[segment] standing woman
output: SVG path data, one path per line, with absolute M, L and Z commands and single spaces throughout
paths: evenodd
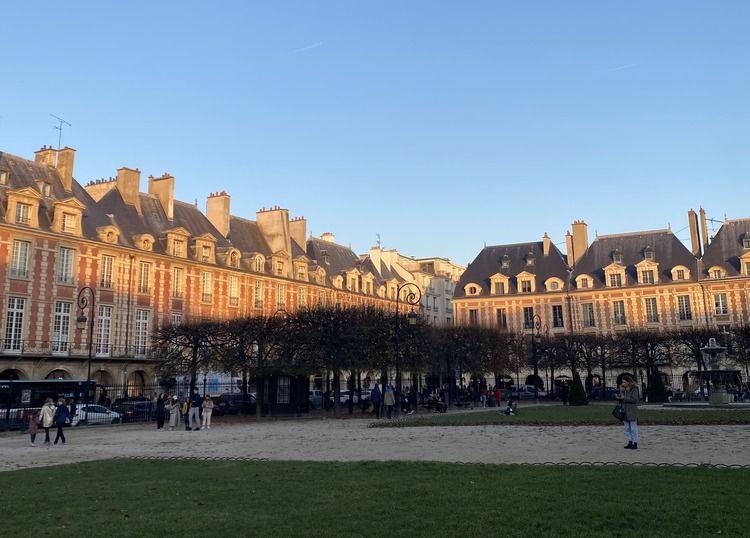
M 202 428 L 210 429 L 212 411 L 214 406 L 213 401 L 210 396 L 206 394 L 203 401 L 202 406 L 203 415 L 202 416 Z
M 169 412 L 169 430 L 172 431 L 179 425 L 180 415 L 180 404 L 176 395 L 174 395 L 171 400 L 167 403 L 166 408 Z
M 624 405 L 625 411 L 625 418 L 623 422 L 628 443 L 624 448 L 637 450 L 638 446 L 638 426 L 637 424 L 638 412 L 639 390 L 632 377 L 625 375 L 618 394 L 617 400 Z
M 162 431 L 164 427 L 165 415 L 165 409 L 166 397 L 163 392 L 158 395 L 156 402 L 157 427 L 157 431 Z
M 54 404 L 52 398 L 47 398 L 40 412 L 40 419 L 41 425 L 45 432 L 45 438 L 44 445 L 50 445 L 50 429 L 53 425 L 55 413 Z
M 60 439 L 63 445 L 67 442 L 66 441 L 63 430 L 66 423 L 72 421 L 72 416 L 66 403 L 65 399 L 61 398 L 58 401 L 58 406 L 54 415 L 54 424 L 57 428 L 57 433 L 54 443 L 56 445 Z

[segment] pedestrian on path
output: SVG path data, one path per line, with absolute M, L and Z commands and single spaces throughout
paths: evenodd
M 189 424 L 190 428 L 194 431 L 199 431 L 201 428 L 200 412 L 203 401 L 199 393 L 197 388 L 194 388 L 189 400 L 190 409 Z
M 40 420 L 42 428 L 45 430 L 45 438 L 44 445 L 50 445 L 50 428 L 53 426 L 55 410 L 54 405 L 52 398 L 47 398 L 45 401 L 41 411 L 41 420 Z
M 203 413 L 202 418 L 202 428 L 210 429 L 212 411 L 214 406 L 213 401 L 207 393 L 204 398 L 202 405 L 202 409 Z
M 618 402 L 623 403 L 625 410 L 625 418 L 623 422 L 626 438 L 628 442 L 624 448 L 638 450 L 638 426 L 637 422 L 638 414 L 639 389 L 632 377 L 625 375 L 622 379 L 623 382 L 620 388 L 620 392 L 617 397 Z
M 66 425 L 71 423 L 72 417 L 69 409 L 64 398 L 60 398 L 58 401 L 58 405 L 54 415 L 54 424 L 57 428 L 57 434 L 54 442 L 55 446 L 60 440 L 64 446 L 66 441 L 63 429 Z
M 40 412 L 33 410 L 29 414 L 29 424 L 27 432 L 28 432 L 30 439 L 30 446 L 35 448 L 35 439 L 39 429 Z
M 390 419 L 392 418 L 392 413 L 395 403 L 395 397 L 392 386 L 387 384 L 384 399 L 384 404 L 386 407 L 387 418 Z

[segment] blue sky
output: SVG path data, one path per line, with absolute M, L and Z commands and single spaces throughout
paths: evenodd
M 377 243 L 411 257 L 444 257 L 465 266 L 485 246 L 539 240 L 546 231 L 564 252 L 564 237 L 574 219 L 588 222 L 590 236 L 672 227 L 680 239 L 688 239 L 686 211 L 705 207 L 709 219 L 750 218 L 747 199 L 750 110 L 750 1 L 610 1 L 305 1 L 265 2 L 11 2 L 3 7 L 3 82 L 0 86 L 0 150 L 27 158 L 44 145 L 58 146 L 55 114 L 72 125 L 63 125 L 62 144 L 76 149 L 75 178 L 81 183 L 113 175 L 124 166 L 142 170 L 141 191 L 147 190 L 147 175 L 175 175 L 177 199 L 204 206 L 209 193 L 223 190 L 231 195 L 231 213 L 253 220 L 258 209 L 278 205 L 307 220 L 309 234 L 334 233 L 337 242 L 364 254 Z

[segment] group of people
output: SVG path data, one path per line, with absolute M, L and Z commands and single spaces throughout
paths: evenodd
M 56 406 L 52 398 L 47 398 L 44 403 L 40 411 L 32 411 L 29 415 L 29 422 L 28 433 L 30 437 L 30 446 L 35 447 L 36 436 L 40 427 L 44 429 L 45 435 L 44 445 L 50 445 L 50 428 L 57 428 L 57 433 L 53 444 L 57 445 L 59 441 L 64 445 L 66 441 L 63 428 L 72 422 L 72 416 L 64 398 L 59 398 Z
M 214 403 L 212 398 L 207 394 L 202 398 L 197 388 L 194 388 L 192 394 L 187 398 L 180 399 L 177 395 L 172 395 L 160 393 L 156 401 L 157 431 L 163 431 L 166 416 L 168 412 L 168 427 L 171 432 L 179 426 L 180 418 L 184 418 L 185 431 L 199 431 L 203 428 L 210 429 Z

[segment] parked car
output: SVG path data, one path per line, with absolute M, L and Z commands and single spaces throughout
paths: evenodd
M 604 396 L 603 400 L 615 400 L 617 395 L 619 394 L 619 390 L 613 387 L 605 387 L 603 392 Z M 593 400 L 602 400 L 602 387 L 596 386 L 591 389 L 590 398 Z
M 155 407 L 155 403 L 147 400 L 148 401 L 137 401 L 130 403 L 120 403 L 112 405 L 112 410 L 120 414 L 122 422 L 127 422 L 150 421 L 156 419 Z M 168 413 L 165 409 L 165 415 L 168 421 Z
M 111 410 L 101 405 L 92 404 L 90 405 L 79 405 L 77 406 L 71 422 L 72 426 L 77 426 L 81 424 L 110 424 L 119 423 L 122 421 L 119 413 Z
M 508 388 L 511 392 L 514 399 L 519 397 L 522 399 L 535 398 L 534 385 L 520 385 L 518 386 L 512 385 Z M 538 393 L 538 398 L 547 398 L 548 394 L 545 390 L 539 388 Z
M 112 405 L 121 404 L 128 404 L 138 402 L 147 402 L 152 401 L 147 398 L 143 396 L 133 396 L 131 397 L 121 397 L 115 399 Z
M 339 399 L 341 404 L 348 404 L 350 397 L 350 390 L 341 390 L 340 393 L 340 397 Z M 359 403 L 359 399 L 356 393 L 353 396 L 353 404 L 356 405 Z M 332 390 L 329 399 L 332 404 L 334 401 L 334 394 Z
M 245 403 L 243 394 L 237 393 L 223 394 L 213 398 L 214 401 L 213 416 L 246 414 L 251 415 L 256 414 L 256 393 L 248 393 L 248 401 Z
M 309 391 L 309 400 L 310 408 L 313 409 L 322 407 L 323 399 L 323 391 L 318 389 L 313 389 Z

